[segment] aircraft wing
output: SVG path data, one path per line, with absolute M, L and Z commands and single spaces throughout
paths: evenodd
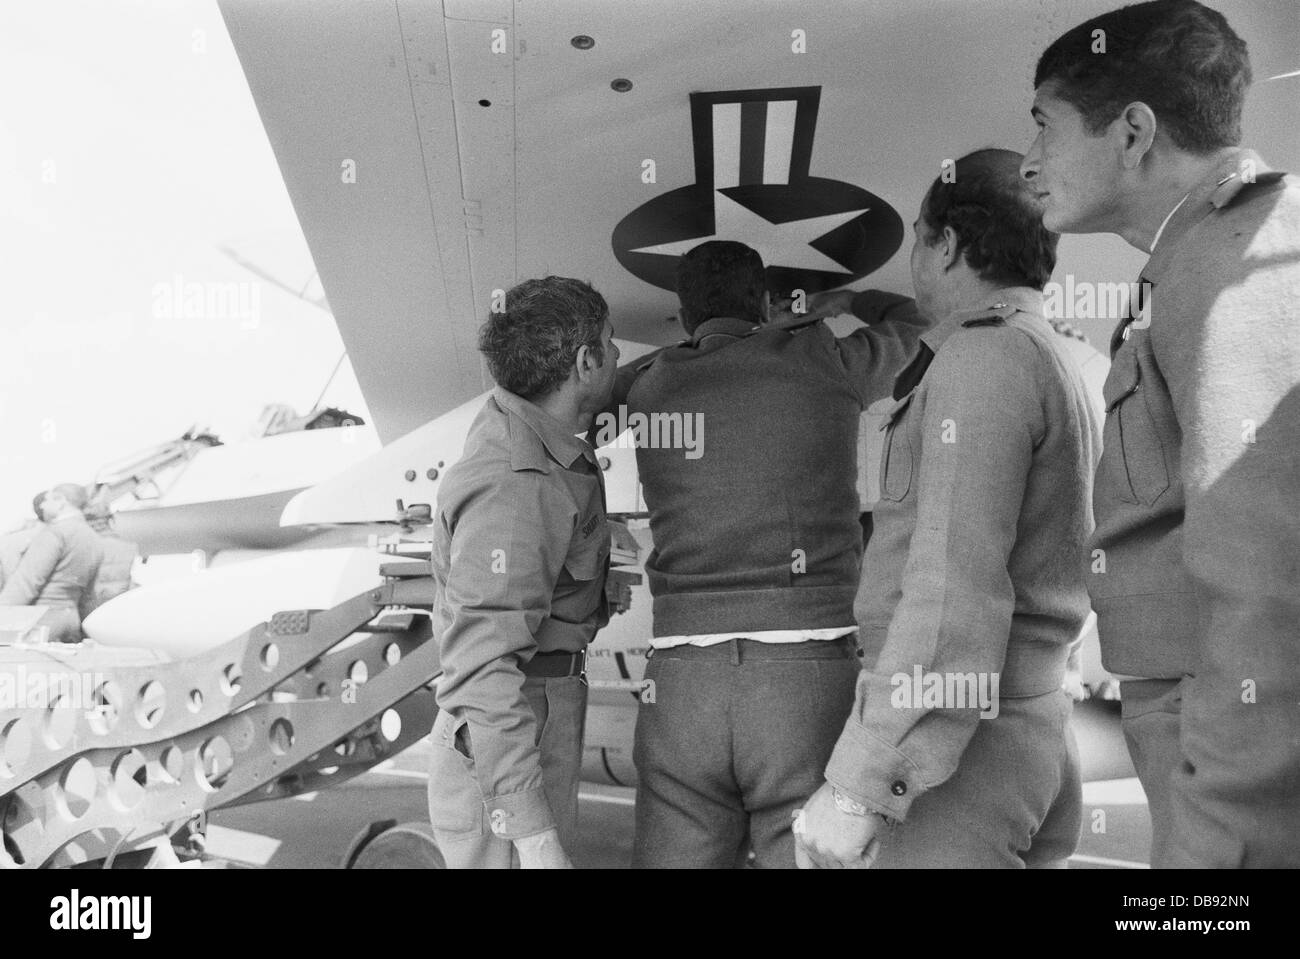
M 677 254 L 710 236 L 734 236 L 760 248 L 779 286 L 812 290 L 851 284 L 908 291 L 907 230 L 924 191 L 947 160 L 988 144 L 1025 150 L 1034 132 L 1028 113 L 1035 57 L 1052 39 L 1080 20 L 1116 5 L 1116 0 L 909 0 L 905 3 L 810 0 L 756 3 L 744 0 L 218 0 L 381 439 L 386 444 L 490 387 L 475 348 L 475 334 L 496 292 L 525 277 L 555 273 L 589 279 L 608 298 L 619 337 L 657 345 L 679 337 L 670 278 Z M 1222 0 L 1216 3 L 1247 40 L 1260 78 L 1294 70 L 1295 11 L 1291 0 Z M 1295 81 L 1257 83 L 1246 138 L 1277 166 L 1296 160 L 1295 125 L 1286 122 Z M 1060 269 L 1082 279 L 1126 281 L 1136 277 L 1142 258 L 1112 236 L 1063 241 Z M 1103 344 L 1107 329 L 1085 330 Z

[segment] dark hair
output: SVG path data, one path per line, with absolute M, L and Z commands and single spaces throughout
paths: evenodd
M 1192 0 L 1155 0 L 1110 11 L 1076 26 L 1052 43 L 1038 60 L 1034 81 L 1035 88 L 1051 82 L 1051 92 L 1079 110 L 1090 133 L 1097 136 L 1132 101 L 1146 102 L 1176 146 L 1199 155 L 1240 143 L 1242 108 L 1251 73 L 1246 45 L 1218 12 Z M 1093 52 L 1094 31 L 1100 31 L 1105 52 Z
M 984 149 L 969 154 L 956 161 L 950 183 L 941 175 L 931 186 L 922 203 L 920 216 L 928 242 L 948 226 L 957 234 L 959 246 L 968 265 L 986 279 L 1003 284 L 1030 286 L 1042 290 L 1054 269 L 1058 236 L 1042 226 L 1042 205 L 1032 187 L 1020 176 L 1019 167 L 1023 157 L 1012 150 Z
M 759 254 L 747 245 L 734 241 L 709 241 L 696 246 L 680 258 L 676 275 L 676 287 L 682 310 L 683 324 L 688 335 L 709 318 L 723 316 L 757 320 L 761 316 L 763 298 L 766 288 L 764 264 Z
M 553 390 L 566 380 L 572 372 L 579 348 L 587 345 L 598 363 L 604 363 L 602 337 L 609 310 L 605 299 L 587 283 L 571 278 L 549 276 L 524 281 L 506 292 L 504 311 L 493 311 L 479 333 L 479 348 L 486 359 L 492 377 L 502 387 L 526 399 L 537 397 Z
M 42 491 L 34 496 L 32 503 L 33 509 L 38 519 L 44 519 L 41 507 L 46 495 L 46 491 Z

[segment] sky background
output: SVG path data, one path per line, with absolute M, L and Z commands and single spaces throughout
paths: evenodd
M 0 530 L 29 515 L 32 494 L 59 481 L 89 482 L 102 465 L 205 424 L 227 439 L 246 434 L 265 403 L 288 403 L 302 413 L 312 407 L 344 350 L 330 315 L 251 275 L 218 251 L 228 244 L 296 286 L 313 280 L 311 259 L 233 48 L 214 0 L 5 2 L 0 5 L 0 86 L 6 91 L 0 117 L 0 251 L 4 296 L 0 306 Z M 258 316 L 212 315 L 186 319 L 155 316 L 155 287 L 183 283 L 243 282 L 250 305 L 257 284 Z M 346 363 L 324 401 L 365 414 L 364 402 Z

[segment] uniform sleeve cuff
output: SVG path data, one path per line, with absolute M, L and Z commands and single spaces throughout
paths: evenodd
M 489 825 L 494 835 L 512 841 L 541 833 L 556 828 L 552 812 L 542 786 L 532 789 L 497 797 L 484 801 Z
M 915 798 L 925 791 L 919 768 L 903 753 L 871 733 L 854 719 L 850 719 L 836 745 L 826 770 L 826 779 L 833 786 L 868 808 L 893 820 L 903 821 Z

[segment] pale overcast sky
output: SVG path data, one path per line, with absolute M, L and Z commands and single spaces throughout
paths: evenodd
M 0 530 L 29 514 L 32 494 L 58 481 L 90 482 L 100 465 L 173 437 L 200 421 L 229 439 L 246 432 L 265 403 L 284 402 L 306 413 L 344 350 L 330 316 L 253 277 L 217 250 L 231 244 L 297 286 L 313 279 L 309 254 L 215 0 L 61 0 L 0 3 L 0 84 L 6 92 L 0 118 L 0 253 L 4 297 L 0 304 Z M 155 304 L 159 289 L 180 284 L 244 283 L 246 313 L 167 318 L 170 296 Z M 346 364 L 326 399 L 364 414 L 364 403 Z

